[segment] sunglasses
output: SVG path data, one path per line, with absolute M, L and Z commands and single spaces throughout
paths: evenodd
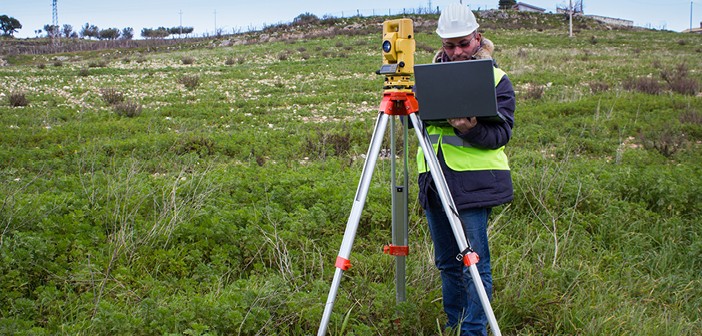
M 452 43 L 445 43 L 442 45 L 444 49 L 451 50 L 456 49 L 454 48 L 458 47 L 462 49 L 469 47 L 474 39 L 475 39 L 475 35 L 474 37 L 467 41 L 465 40 L 460 41 L 457 45 Z

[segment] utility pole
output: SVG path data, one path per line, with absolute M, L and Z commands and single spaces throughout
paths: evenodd
M 214 34 L 216 37 L 217 33 L 217 22 L 216 20 L 217 16 L 217 12 L 218 11 L 214 10 Z
M 691 0 L 690 3 L 690 28 L 689 26 L 690 32 L 692 32 L 692 28 L 693 14 L 693 1 Z
M 574 8 L 573 5 L 572 0 L 570 0 L 569 3 L 569 37 L 573 37 L 573 28 L 572 21 Z
M 51 35 L 52 44 L 56 47 L 59 43 L 59 38 L 60 36 L 58 19 L 57 0 L 52 0 L 52 25 L 53 27 Z

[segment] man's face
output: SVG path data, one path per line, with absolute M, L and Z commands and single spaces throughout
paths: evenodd
M 467 36 L 452 38 L 448 38 L 442 39 L 442 44 L 447 56 L 449 57 L 450 61 L 458 61 L 469 60 L 477 52 L 480 47 L 481 35 L 480 33 L 475 32 Z

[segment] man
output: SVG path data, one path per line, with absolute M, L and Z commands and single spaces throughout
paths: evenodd
M 504 147 L 510 139 L 514 122 L 515 96 L 511 82 L 503 71 L 493 61 L 498 105 L 498 109 L 504 118 L 504 122 L 483 122 L 475 118 L 457 118 L 448 120 L 449 126 L 426 125 L 427 129 L 463 225 L 465 235 L 474 251 L 479 255 L 480 261 L 476 264 L 484 287 L 490 298 L 492 297 L 492 280 L 487 232 L 488 219 L 492 207 L 511 201 L 513 197 L 512 182 L 507 158 L 504 152 Z M 417 158 L 419 170 L 419 198 L 426 215 L 434 245 L 436 266 L 441 271 L 443 302 L 444 310 L 448 317 L 447 328 L 461 328 L 461 335 L 487 335 L 487 319 L 469 271 L 456 257 L 460 252 L 448 219 L 445 213 L 420 148 Z M 491 59 L 494 46 L 476 30 L 479 26 L 473 14 L 465 5 L 453 4 L 444 9 L 439 18 L 437 32 L 442 41 L 442 49 L 435 55 L 434 62 L 449 62 L 476 59 Z

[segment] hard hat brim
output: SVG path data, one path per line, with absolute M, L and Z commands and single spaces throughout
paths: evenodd
M 469 31 L 467 30 L 455 32 L 446 33 L 442 33 L 439 29 L 435 29 L 438 36 L 445 39 L 451 38 L 455 38 L 460 37 L 467 36 L 473 33 L 477 30 L 477 26 L 476 29 L 471 30 Z

